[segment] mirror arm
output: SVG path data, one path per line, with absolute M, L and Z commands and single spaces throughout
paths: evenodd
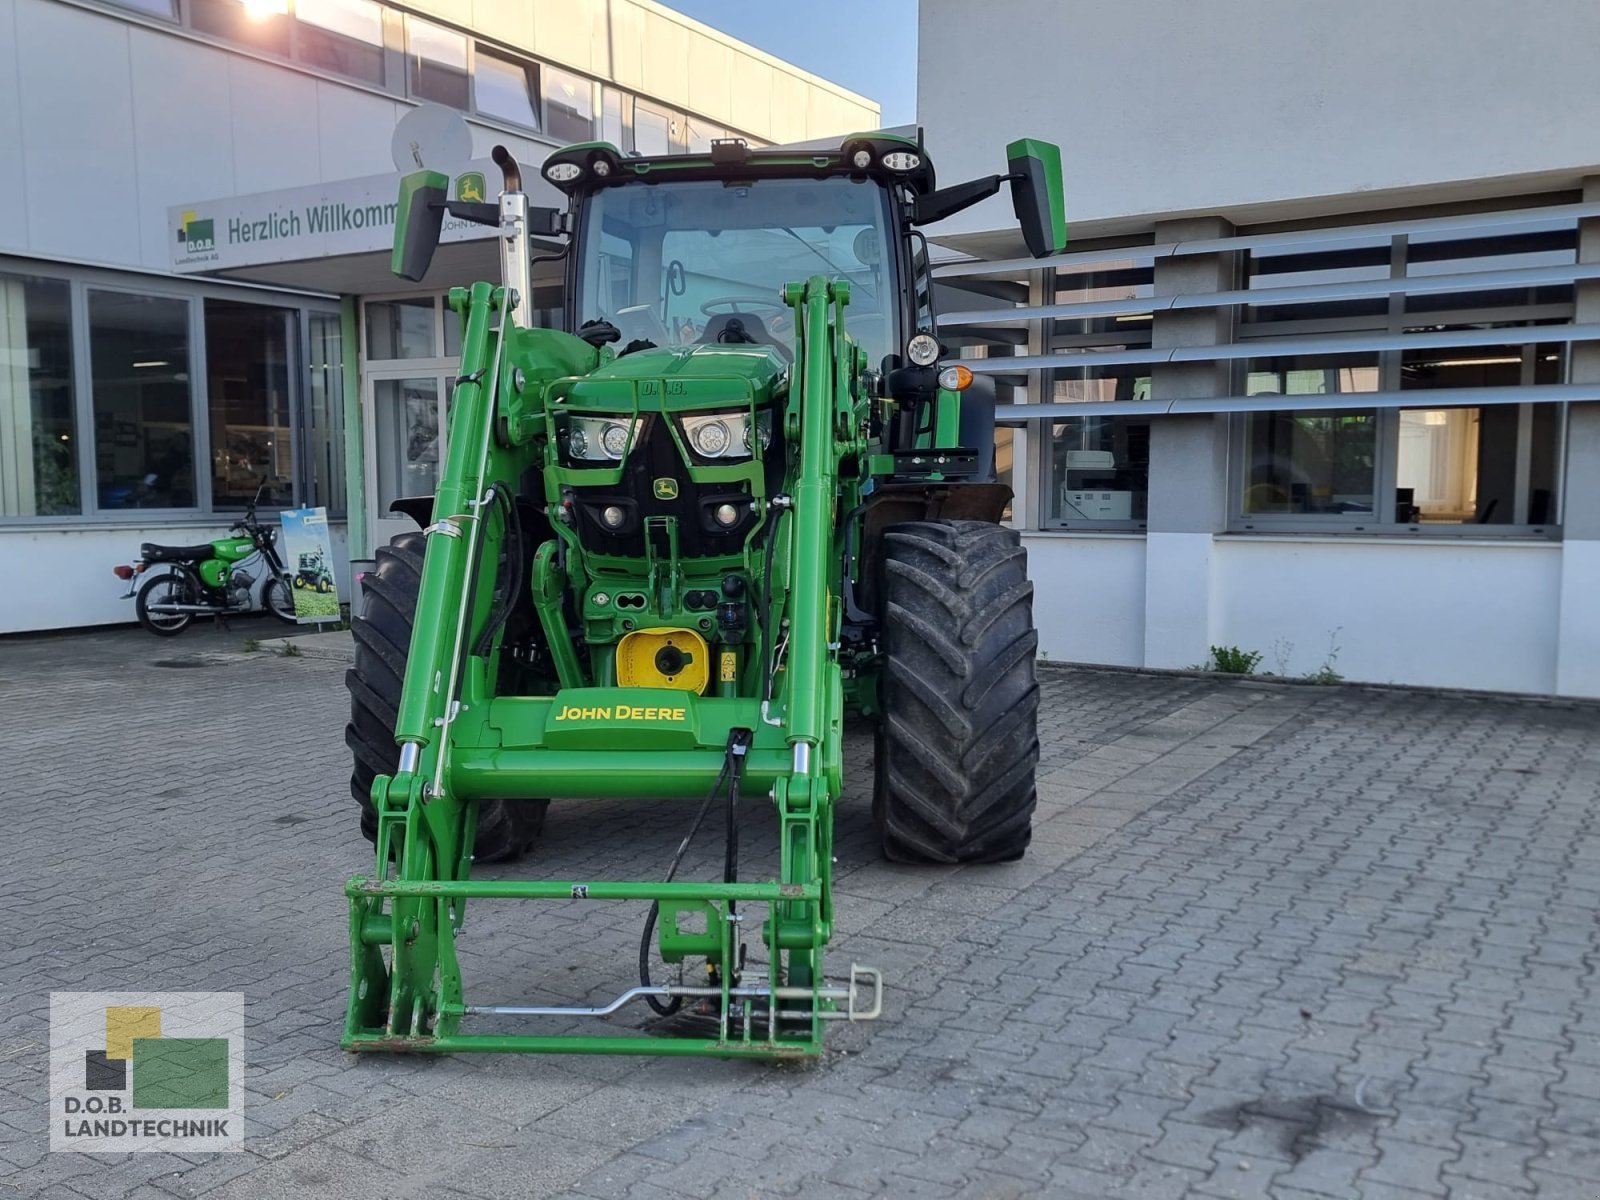
M 463 220 L 480 225 L 497 226 L 500 222 L 499 206 L 495 204 L 452 200 L 445 203 L 444 207 L 451 215 Z
M 1014 174 L 989 176 L 940 189 L 917 198 L 913 207 L 912 223 L 918 225 L 936 222 L 972 206 L 998 193 L 1004 184 L 1018 177 Z

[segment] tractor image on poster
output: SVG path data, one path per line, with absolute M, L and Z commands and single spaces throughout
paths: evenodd
M 1059 151 L 1044 141 L 1012 142 L 1007 172 L 940 189 L 922 140 L 871 132 L 823 149 L 754 149 L 734 138 L 674 157 L 629 157 L 605 142 L 567 146 L 546 159 L 541 174 L 568 198 L 564 210 L 531 208 L 511 155 L 495 149 L 504 184 L 496 202 L 448 200 L 445 174 L 420 170 L 402 181 L 393 266 L 404 279 L 424 278 L 446 215 L 498 229 L 502 279 L 449 290 L 462 347 L 437 495 L 396 501 L 420 526 L 379 549 L 355 632 L 350 743 L 361 829 L 376 845 L 376 870 L 350 880 L 351 987 L 343 1046 L 374 1051 L 559 1051 L 793 1057 L 819 1053 L 827 1022 L 878 1016 L 884 982 L 870 965 L 829 976 L 823 959 L 834 925 L 832 825 L 843 787 L 845 715 L 876 724 L 872 814 L 885 856 L 900 863 L 995 863 L 1018 859 L 1029 845 L 1038 753 L 1032 590 L 1018 533 L 999 522 L 1012 493 L 993 475 L 994 390 L 962 364 L 942 362 L 923 227 L 1009 188 L 1028 251 L 1042 257 L 1065 246 Z M 594 1008 L 552 1003 L 549 994 L 469 1001 L 456 946 L 467 904 L 501 899 L 636 902 L 641 932 L 639 982 Z M 578 806 L 595 799 L 644 800 L 681 809 L 690 838 L 716 808 L 727 850 L 720 880 L 678 879 L 684 847 L 655 878 L 474 879 L 472 866 L 535 853 L 549 803 Z M 532 237 L 564 244 L 565 331 L 532 323 Z M 598 1020 L 594 1036 L 550 1033 L 549 1019 L 604 1018 L 640 1002 L 660 1013 L 694 1010 L 700 1027 L 656 1037 Z M 759 802 L 776 813 L 776 878 L 739 878 L 739 809 Z M 651 975 L 649 961 L 677 965 L 677 982 Z
M 299 554 L 297 569 L 293 579 L 294 588 L 326 593 L 334 591 L 334 579 L 320 551 L 312 551 Z

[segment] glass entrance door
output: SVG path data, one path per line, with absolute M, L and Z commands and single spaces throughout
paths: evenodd
M 371 377 L 368 409 L 371 414 L 373 479 L 371 525 L 374 546 L 384 545 L 394 536 L 417 527 L 408 517 L 388 511 L 392 501 L 399 498 L 434 495 L 444 450 L 446 380 L 442 376 Z

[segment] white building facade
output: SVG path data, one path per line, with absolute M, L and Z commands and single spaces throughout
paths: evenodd
M 426 284 L 408 288 L 387 272 L 397 180 L 392 137 L 402 117 L 425 103 L 460 112 L 471 138 L 460 162 L 427 162 L 452 174 L 456 191 L 499 187 L 487 155 L 500 142 L 533 170 L 554 146 L 601 137 L 643 154 L 687 151 L 728 135 L 767 145 L 878 127 L 876 104 L 645 0 L 0 0 L 0 365 L 0 576 L 21 583 L 0 593 L 0 634 L 127 621 L 133 614 L 109 568 L 135 558 L 141 541 L 190 544 L 221 536 L 265 481 L 273 503 L 326 505 L 334 522 L 342 595 L 350 598 L 349 562 L 410 523 L 390 520 L 389 499 L 431 491 L 442 452 L 444 406 L 458 356 L 456 321 L 441 302 L 446 287 L 498 272 L 489 230 L 449 230 Z M 561 304 L 558 273 L 539 276 L 534 304 L 553 312 Z
M 1071 246 L 1050 262 L 1028 259 L 1002 196 L 929 231 L 943 249 L 940 331 L 950 356 L 996 378 L 1003 404 L 999 447 L 1017 495 L 1012 514 L 1029 547 L 1043 653 L 1058 660 L 1174 669 L 1207 663 L 1215 646 L 1261 655 L 1257 670 L 1409 684 L 1600 697 L 1600 189 L 1600 97 L 1586 85 L 1588 48 L 1600 42 L 1600 7 L 1565 4 L 1511 6 L 1480 0 L 1217 0 L 1104 4 L 1073 0 L 992 0 L 976 37 L 971 7 L 953 0 L 922 0 L 918 116 L 943 182 L 997 170 L 1004 141 L 1030 135 L 1062 144 Z

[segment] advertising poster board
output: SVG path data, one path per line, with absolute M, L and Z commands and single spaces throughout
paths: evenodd
M 325 506 L 284 510 L 281 514 L 283 554 L 284 565 L 290 580 L 296 618 L 299 623 L 338 622 L 341 618 L 340 600 Z

